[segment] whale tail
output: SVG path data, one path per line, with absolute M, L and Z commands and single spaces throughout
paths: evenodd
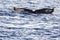
M 55 6 L 52 10 L 52 12 L 55 12 Z

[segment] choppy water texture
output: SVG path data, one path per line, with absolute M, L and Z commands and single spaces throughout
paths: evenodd
M 0 0 L 0 40 L 60 40 L 60 0 Z M 18 8 L 18 7 L 21 8 L 21 7 L 30 9 L 34 10 L 46 7 L 50 7 L 48 6 L 52 7 L 56 7 L 56 11 L 52 14 L 36 14 L 28 13 L 18 12 L 14 12 L 13 9 L 14 6 Z

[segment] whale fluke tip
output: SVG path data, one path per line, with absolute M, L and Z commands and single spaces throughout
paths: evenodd
M 15 7 L 13 7 L 13 8 L 15 12 L 17 8 Z
M 52 10 L 52 12 L 55 12 L 56 8 L 55 10 L 55 6 Z

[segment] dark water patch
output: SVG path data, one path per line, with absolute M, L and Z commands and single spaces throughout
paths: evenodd
M 19 30 L 19 32 L 13 31 L 8 32 L 10 31 L 0 31 L 0 34 L 4 35 L 1 37 L 8 37 L 6 36 L 11 37 L 11 36 L 14 37 L 21 37 L 22 36 L 22 32 L 21 34 Z
M 31 4 L 35 4 L 36 3 L 30 2 L 27 3 Z
M 26 16 L 19 16 L 23 18 Z
M 7 33 L 15 33 L 15 31 L 0 31 L 0 33 L 4 33 L 2 32 Z
M 53 35 L 51 34 L 47 33 L 49 34 L 43 34 L 46 35 Z
M 0 38 L 10 38 L 10 36 L 0 36 Z
M 18 32 L 14 32 L 9 36 L 16 37 L 21 37 L 23 35 L 20 31 Z
M 4 40 L 2 39 L 0 39 L 0 40 Z
M 24 38 L 24 40 L 33 40 L 33 38 Z
M 22 27 L 23 28 L 12 27 L 0 26 L 0 28 L 11 29 L 25 29 Z
M 50 32 L 50 33 L 52 32 L 48 29 L 44 29 L 45 32 Z
M 0 28 L 6 28 L 4 26 L 0 26 Z
M 5 27 L 8 29 L 23 29 L 25 28 L 21 28 L 11 27 Z
M 17 15 L 6 13 L 0 13 L 0 16 L 12 16 L 13 17 Z
M 11 11 L 6 11 L 0 10 L 0 16 L 16 16 L 16 13 L 15 15 L 13 11 L 10 10 L 12 9 L 8 9 Z
M 9 36 L 15 36 L 16 37 L 17 36 L 15 32 L 14 32 Z
M 57 36 L 60 37 L 60 34 Z
M 27 22 L 19 24 L 20 25 L 30 24 L 28 23 L 30 22 Z
M 35 31 L 37 32 L 31 32 L 27 34 L 30 35 L 32 34 L 33 35 L 40 35 L 44 33 L 41 31 Z
M 43 30 L 43 28 L 32 28 L 35 30 Z
M 48 21 L 45 17 L 41 19 L 43 20 L 41 21 L 47 22 Z
M 51 29 L 60 29 L 60 27 L 56 26 L 55 26 Z
M 12 22 L 1 21 L 1 22 L 6 24 L 10 24 Z
M 50 36 L 50 38 L 57 38 L 59 36 Z

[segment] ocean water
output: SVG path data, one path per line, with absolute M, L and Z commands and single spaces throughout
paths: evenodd
M 60 0 L 0 0 L 0 40 L 60 40 Z M 33 10 L 39 9 L 47 7 L 51 7 L 49 8 L 55 7 L 55 12 L 52 14 L 34 14 L 30 13 L 18 12 L 14 12 L 13 7 L 22 8 L 27 8 Z

